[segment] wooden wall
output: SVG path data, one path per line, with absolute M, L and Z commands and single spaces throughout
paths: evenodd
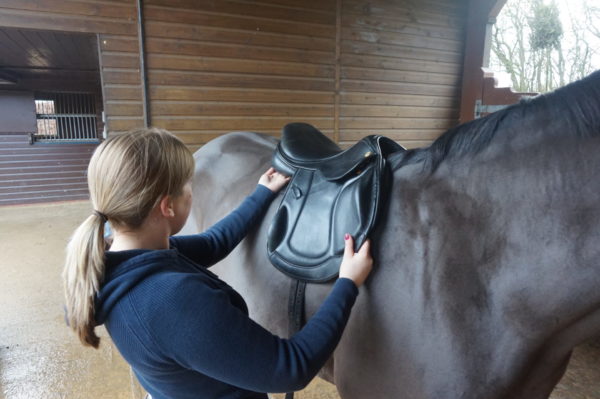
M 239 1 L 146 0 L 144 9 L 147 45 L 152 123 L 175 132 L 194 148 L 223 133 L 238 130 L 257 131 L 277 135 L 284 124 L 293 121 L 304 121 L 313 124 L 345 146 L 371 133 L 385 134 L 410 147 L 425 145 L 458 120 L 458 99 L 462 69 L 465 3 L 448 0 L 413 1 L 363 0 L 284 0 Z
M 152 123 L 178 133 L 189 145 L 198 146 L 223 133 L 239 130 L 278 134 L 283 125 L 291 121 L 304 121 L 313 124 L 332 135 L 334 126 L 335 54 L 336 44 L 336 2 L 329 0 L 270 0 L 253 2 L 176 0 L 146 0 L 145 12 Z
M 0 205 L 4 205 L 84 199 L 88 198 L 87 180 L 85 174 L 92 152 L 97 146 L 93 144 L 43 144 L 29 145 L 29 134 L 0 134 Z
M 174 131 L 194 148 L 223 133 L 235 130 L 258 131 L 277 135 L 284 124 L 291 121 L 305 121 L 313 124 L 342 143 L 349 143 L 369 133 L 383 133 L 408 146 L 424 145 L 457 122 L 467 1 L 443 0 L 197 0 L 144 0 L 151 123 Z M 1 0 L 0 5 L 0 26 L 96 33 L 100 34 L 102 77 L 109 131 L 123 131 L 143 124 L 136 0 Z
M 240 130 L 278 135 L 282 126 L 291 121 L 303 121 L 313 124 L 346 147 L 367 134 L 386 134 L 408 147 L 423 146 L 457 123 L 468 0 L 143 0 L 151 124 L 169 129 L 177 134 L 193 149 L 226 132 Z M 0 0 L 0 27 L 95 33 L 99 35 L 101 77 L 108 132 L 122 131 L 144 125 L 136 0 Z
M 361 0 L 343 0 L 341 27 L 340 142 L 355 141 L 369 133 L 382 134 L 391 137 L 408 147 L 423 146 L 457 123 L 462 69 L 465 6 L 462 1 L 428 0 L 415 1 Z

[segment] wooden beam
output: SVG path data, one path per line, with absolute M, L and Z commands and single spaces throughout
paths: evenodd
M 138 30 L 140 66 L 140 76 L 142 91 L 142 105 L 144 125 L 147 129 L 151 124 L 150 105 L 148 94 L 148 81 L 146 67 L 145 35 L 144 26 L 143 0 L 137 0 L 137 12 L 138 22 L 137 26 Z
M 484 64 L 488 25 L 490 17 L 495 18 L 507 0 L 470 0 L 467 21 L 467 29 L 466 33 L 464 62 L 462 83 L 461 106 L 459 122 L 464 123 L 475 118 L 475 105 L 477 100 L 481 100 L 483 87 L 483 72 L 482 68 Z

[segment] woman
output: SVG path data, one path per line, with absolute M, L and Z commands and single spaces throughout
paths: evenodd
M 205 232 L 197 235 L 173 237 L 184 225 L 191 208 L 191 180 L 194 168 L 193 157 L 185 145 L 169 132 L 155 128 L 134 131 L 111 137 L 97 148 L 88 166 L 88 183 L 94 211 L 75 232 L 68 246 L 64 277 L 68 322 L 83 344 L 97 348 L 100 341 L 94 331 L 95 326 L 104 324 L 116 346 L 134 371 L 143 387 L 155 398 L 267 398 L 265 392 L 283 392 L 304 388 L 331 355 L 340 338 L 361 285 L 372 268 L 368 241 L 355 255 L 352 237 L 345 235 L 346 247 L 338 279 L 321 307 L 301 331 L 289 339 L 279 339 L 251 320 L 245 302 L 239 294 L 206 268 L 225 258 L 261 219 L 273 198 L 289 179 L 271 168 L 261 176 L 256 189 L 237 209 Z M 105 252 L 104 225 L 108 220 L 113 230 L 113 239 L 109 249 Z

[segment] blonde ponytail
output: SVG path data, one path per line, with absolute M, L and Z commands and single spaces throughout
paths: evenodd
M 95 296 L 99 289 L 104 276 L 104 254 L 105 250 L 104 231 L 104 220 L 100 214 L 96 213 L 87 218 L 75 231 L 68 245 L 63 279 L 65 284 L 65 292 L 68 323 L 78 336 L 81 342 L 85 345 L 98 348 L 100 339 L 95 333 L 94 306 Z
M 184 185 L 191 179 L 194 168 L 194 161 L 191 153 L 179 139 L 167 131 L 155 128 L 132 131 L 111 137 L 97 148 L 92 157 L 88 169 L 88 184 L 94 213 L 85 220 L 75 231 L 67 247 L 63 277 L 66 303 L 67 321 L 84 345 L 98 348 L 100 340 L 95 333 L 95 298 L 103 282 L 105 270 L 105 255 L 104 224 L 108 219 L 113 227 L 135 229 L 142 225 L 151 210 L 164 195 L 178 196 L 182 193 Z

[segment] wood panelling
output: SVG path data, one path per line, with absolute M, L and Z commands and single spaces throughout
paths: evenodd
M 426 144 L 457 123 L 458 111 L 457 97 L 460 92 L 463 53 L 465 2 L 437 0 L 392 2 L 384 0 L 344 0 L 342 3 L 340 53 L 340 142 L 345 146 L 368 134 L 384 134 L 397 140 L 408 148 Z
M 228 30 L 232 29 L 256 32 L 258 34 L 265 32 L 313 37 L 322 37 L 332 39 L 335 35 L 335 26 L 334 22 L 320 24 L 308 19 L 304 22 L 296 21 L 291 21 L 287 19 L 274 19 L 263 16 L 251 18 L 241 12 L 233 10 L 231 14 L 220 14 L 202 11 L 198 11 L 193 5 L 189 8 L 185 8 L 153 6 L 153 1 L 146 1 L 145 16 L 149 21 L 158 21 L 217 28 Z M 335 1 L 326 0 L 322 3 L 328 5 L 329 10 L 335 10 Z M 290 15 L 294 14 L 290 8 Z
M 83 199 L 88 197 L 86 175 L 87 164 L 96 145 L 92 144 L 40 144 L 30 145 L 28 135 L 17 134 L 13 135 L 0 135 L 0 205 L 52 201 L 59 201 Z
M 208 1 L 186 0 L 144 0 L 145 47 L 151 124 L 172 130 L 193 149 L 226 132 L 238 130 L 255 131 L 276 135 L 286 123 L 296 121 L 310 122 L 345 146 L 368 134 L 384 134 L 409 147 L 425 145 L 457 122 L 465 36 L 466 0 L 230 0 Z M 132 0 L 0 0 L 0 26 L 59 31 L 89 32 L 98 34 L 102 85 L 108 130 L 114 134 L 144 125 L 136 1 Z M 70 164 L 65 179 L 73 179 L 76 172 Z M 50 163 L 44 165 L 54 174 L 61 167 Z M 18 51 L 18 46 L 8 47 L 6 51 Z M 24 168 L 13 173 L 28 174 Z M 40 171 L 40 167 L 32 165 L 30 170 Z
M 146 28 L 152 123 L 178 133 L 193 148 L 221 134 L 231 131 L 254 131 L 276 134 L 287 122 L 302 121 L 313 123 L 323 130 L 331 131 L 334 125 L 336 22 L 336 0 L 327 0 L 320 2 L 266 2 L 235 1 L 201 2 L 190 0 L 147 0 L 145 6 Z
M 457 122 L 457 96 L 461 81 L 465 2 L 440 0 L 392 2 L 381 0 L 370 1 L 342 0 L 340 10 L 336 0 L 306 2 L 295 0 L 197 2 L 192 0 L 147 0 L 145 10 L 152 123 L 170 129 L 183 136 L 190 145 L 198 145 L 220 133 L 230 130 L 248 130 L 275 133 L 288 121 L 311 121 L 324 131 L 331 131 L 344 142 L 354 141 L 375 131 L 385 132 L 406 144 L 428 142 Z
M 151 97 L 155 100 L 176 100 L 187 101 L 196 100 L 200 101 L 233 102 L 276 103 L 289 103 L 293 104 L 297 103 L 310 104 L 333 104 L 334 93 L 330 92 L 315 92 L 297 91 L 293 93 L 281 90 L 276 90 L 254 89 L 250 90 L 241 88 L 215 88 L 193 87 L 177 86 L 179 87 L 155 87 L 151 88 Z

